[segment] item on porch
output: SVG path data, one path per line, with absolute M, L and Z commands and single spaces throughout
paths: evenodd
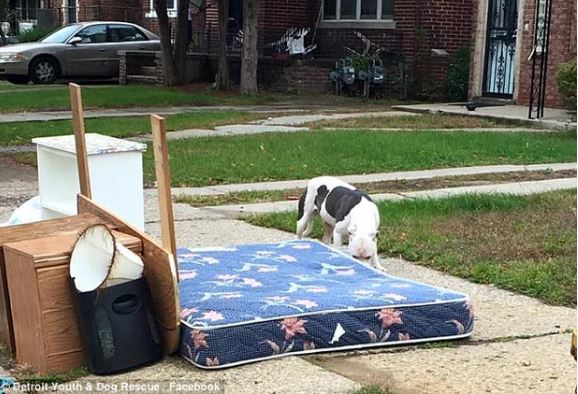
M 332 82 L 334 86 L 335 92 L 338 95 L 351 93 L 351 89 L 353 84 L 355 80 L 355 74 L 356 70 L 353 66 L 351 58 L 344 58 L 346 59 L 341 59 L 335 63 L 335 67 L 333 71 L 330 72 L 329 77 Z
M 106 286 L 132 280 L 138 279 L 142 276 L 144 265 L 140 257 L 115 240 L 114 234 L 104 225 L 95 225 L 85 229 L 80 235 L 73 248 L 70 261 L 70 276 L 73 280 L 76 288 L 79 292 L 92 291 L 102 286 Z
M 377 98 L 383 90 L 385 78 L 383 63 L 381 59 L 377 57 L 367 59 L 367 66 L 366 70 L 358 70 L 357 78 L 363 82 L 363 97 L 368 98 L 373 94 Z
M 333 350 L 357 349 L 462 338 L 471 335 L 474 326 L 473 311 L 469 297 L 465 294 L 388 275 L 363 264 L 343 253 L 318 242 L 306 240 L 269 244 L 246 245 L 227 248 L 203 249 L 178 249 L 179 260 L 181 305 L 181 355 L 200 368 L 214 369 L 287 355 Z
M 119 372 L 159 360 L 163 354 L 160 337 L 155 322 L 153 314 L 150 291 L 144 277 L 139 279 L 88 292 L 79 292 L 74 289 L 75 285 L 71 283 L 74 293 L 80 332 L 86 351 L 86 359 L 89 370 L 96 374 L 109 374 Z
M 111 211 L 139 229 L 144 229 L 144 207 L 142 157 L 142 152 L 146 150 L 147 145 L 97 134 L 86 134 L 86 149 L 90 174 L 90 183 L 93 200 L 105 206 Z M 81 190 L 79 180 L 76 152 L 75 135 L 65 135 L 63 136 L 35 138 L 31 140 L 37 145 L 38 177 L 39 193 L 43 219 L 50 219 L 77 214 L 76 196 Z
M 306 45 L 305 40 L 306 36 L 310 33 L 310 28 L 291 28 L 286 30 L 280 39 L 267 45 L 269 47 L 273 47 L 277 55 L 278 54 L 286 53 L 291 56 L 303 56 L 309 54 L 317 48 L 317 44 Z
M 69 266 L 71 251 L 81 229 L 95 222 L 105 222 L 96 216 L 84 214 L 72 217 L 9 227 L 0 229 L 0 243 L 2 243 L 5 278 L 4 284 L 8 293 L 4 301 L 8 306 L 6 311 L 2 310 L 8 332 L 2 335 L 2 339 L 12 350 L 19 364 L 28 364 L 39 373 L 65 372 L 83 365 L 84 357 L 70 285 Z M 143 252 L 143 243 L 139 237 L 113 230 L 114 238 L 138 255 Z M 14 338 L 12 343 L 9 339 L 12 334 Z

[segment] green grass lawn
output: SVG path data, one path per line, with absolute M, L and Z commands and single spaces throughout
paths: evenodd
M 208 111 L 197 111 L 166 116 L 168 130 L 178 130 L 194 128 L 211 128 L 221 125 L 240 123 L 244 123 L 260 119 L 265 119 L 272 115 L 268 113 L 263 113 L 240 111 Z M 58 120 L 54 121 L 0 123 L 0 146 L 29 144 L 32 138 L 68 134 L 72 134 L 72 125 L 70 120 Z M 122 138 L 151 133 L 149 116 L 136 116 L 132 117 L 113 117 L 91 118 L 85 119 L 85 128 L 87 133 L 98 133 Z
M 251 97 L 230 93 L 220 93 L 210 89 L 202 87 L 192 93 L 176 88 L 145 85 L 136 85 L 122 86 L 117 85 L 113 86 L 88 86 L 83 89 L 83 102 L 85 108 L 112 108 L 147 107 L 224 105 L 248 105 L 271 104 L 283 100 L 287 96 L 277 95 L 260 95 Z M 68 86 L 62 86 L 61 88 L 8 92 L 0 93 L 0 111 L 5 113 L 23 111 L 46 110 L 70 110 Z
M 566 191 L 527 196 L 490 196 L 468 195 L 446 199 L 430 200 L 407 200 L 399 202 L 382 202 L 378 204 L 382 221 L 380 230 L 379 251 L 386 256 L 400 256 L 408 260 L 479 283 L 491 284 L 537 298 L 553 305 L 576 306 L 576 191 Z M 280 229 L 291 232 L 295 231 L 296 212 L 288 212 L 254 216 L 245 219 L 253 224 Z M 321 224 L 317 221 L 313 235 L 320 238 L 322 233 Z
M 306 179 L 318 175 L 337 175 L 492 164 L 526 164 L 576 161 L 576 136 L 570 133 L 499 133 L 479 132 L 475 133 L 418 131 L 406 132 L 334 131 L 307 132 L 249 135 L 233 137 L 218 137 L 198 138 L 168 142 L 173 186 L 192 186 L 293 179 Z M 145 181 L 150 184 L 154 178 L 154 164 L 152 150 L 148 149 L 144 161 Z

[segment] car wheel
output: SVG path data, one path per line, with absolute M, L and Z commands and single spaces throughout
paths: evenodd
M 59 67 L 58 62 L 53 59 L 47 57 L 43 57 L 34 60 L 30 66 L 30 74 L 29 76 L 31 81 L 36 84 L 50 84 L 54 83 L 58 76 L 59 72 Z
M 29 78 L 26 76 L 21 76 L 17 75 L 19 76 L 7 76 L 6 79 L 9 82 L 13 84 L 26 84 L 29 82 Z

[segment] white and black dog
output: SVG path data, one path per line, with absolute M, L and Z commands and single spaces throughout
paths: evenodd
M 323 242 L 329 244 L 333 237 L 333 245 L 338 248 L 342 246 L 344 237 L 348 237 L 349 241 L 348 250 L 353 257 L 369 263 L 377 268 L 380 267 L 376 243 L 380 221 L 378 208 L 368 195 L 343 181 L 334 177 L 322 176 L 310 180 L 304 193 L 300 198 L 298 206 L 297 237 L 301 239 L 312 231 L 314 217 L 318 214 L 322 218 L 324 226 Z

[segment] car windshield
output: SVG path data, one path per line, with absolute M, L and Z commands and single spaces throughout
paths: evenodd
M 80 25 L 76 24 L 72 24 L 74 25 L 69 25 L 62 28 L 54 32 L 43 39 L 39 42 L 48 43 L 65 43 L 71 35 L 75 33 L 79 29 Z

